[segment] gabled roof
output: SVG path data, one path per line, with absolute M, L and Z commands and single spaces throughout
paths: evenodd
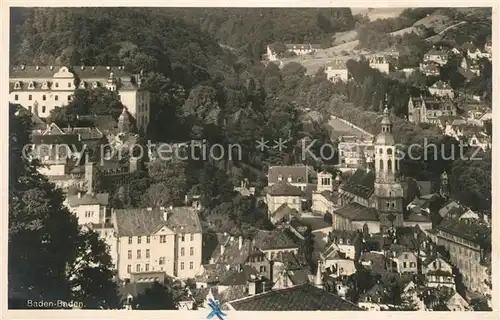
M 201 226 L 197 211 L 191 207 L 176 207 L 176 208 L 165 210 L 168 212 L 167 221 L 163 221 L 163 213 L 164 211 L 156 209 L 151 210 L 145 209 L 121 209 L 115 210 L 117 232 L 119 236 L 145 236 L 150 235 L 157 231 L 159 226 L 165 225 L 173 231 L 180 234 L 187 233 L 201 233 Z
M 477 223 L 473 223 L 462 220 L 454 219 L 445 219 L 435 228 L 438 230 L 455 236 L 477 244 L 482 245 L 480 237 L 486 233 L 490 233 L 492 231 L 483 226 Z
M 251 280 L 251 275 L 256 276 L 260 273 L 253 267 L 248 265 L 244 265 L 241 270 L 229 270 L 221 279 L 217 285 L 225 286 L 246 285 L 248 280 Z
M 267 250 L 282 249 L 291 249 L 298 248 L 298 245 L 291 239 L 281 230 L 276 229 L 272 231 L 262 230 L 258 231 L 254 238 L 254 246 L 263 251 Z
M 240 311 L 331 311 L 340 311 L 344 310 L 355 311 L 361 311 L 362 309 L 352 303 L 324 290 L 317 288 L 310 284 L 304 284 L 289 288 L 271 291 L 234 301 L 228 302 L 234 309 Z
M 372 194 L 374 190 L 375 174 L 373 170 L 368 171 L 362 168 L 358 168 L 355 172 L 349 179 L 349 180 L 340 187 L 343 191 L 359 196 L 367 200 Z
M 274 211 L 270 216 L 274 219 L 273 220 L 279 221 L 285 218 L 291 218 L 292 216 L 296 216 L 299 214 L 297 210 L 290 208 L 287 203 L 284 203 Z
M 84 193 L 79 199 L 78 195 L 68 195 L 67 198 L 68 202 L 71 207 L 76 207 L 82 205 L 98 205 L 107 206 L 108 204 L 109 198 L 109 194 L 107 193 L 102 193 L 92 194 Z
M 309 174 L 313 172 L 312 168 L 308 166 L 302 165 L 297 165 L 293 166 L 273 166 L 269 167 L 268 172 L 268 183 L 276 183 L 280 182 L 279 177 L 281 176 L 283 182 L 288 182 L 288 178 L 291 177 L 291 183 L 307 183 L 309 180 Z
M 272 196 L 296 196 L 298 197 L 302 195 L 302 191 L 299 188 L 292 185 L 287 182 L 281 182 L 274 184 L 267 189 L 267 193 Z
M 334 213 L 343 217 L 351 221 L 379 221 L 378 215 L 378 211 L 376 209 L 372 208 L 365 207 L 357 203 L 350 203 L 334 211 Z
M 452 90 L 450 84 L 440 80 L 436 82 L 430 87 L 432 88 L 446 90 Z

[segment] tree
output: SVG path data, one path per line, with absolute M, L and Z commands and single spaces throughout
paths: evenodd
M 135 300 L 136 308 L 140 310 L 177 310 L 177 306 L 178 300 L 175 299 L 175 295 L 171 287 L 167 285 L 163 285 L 155 281 L 151 288 L 146 289 L 145 292 L 137 296 Z
M 110 91 L 102 87 L 91 89 L 79 89 L 75 90 L 72 100 L 65 106 L 53 109 L 49 117 L 49 122 L 54 122 L 60 126 L 72 125 L 72 126 L 76 125 L 78 115 L 110 115 L 116 120 L 122 112 L 124 106 L 119 99 L 116 92 Z
M 149 176 L 152 183 L 144 194 L 142 204 L 149 207 L 156 207 L 166 205 L 181 205 L 184 201 L 184 197 L 188 191 L 187 178 L 186 176 L 187 162 L 179 159 L 174 156 L 168 160 L 157 159 L 149 164 Z
M 79 227 L 76 218 L 63 204 L 63 193 L 37 171 L 38 163 L 22 156 L 22 147 L 29 143 L 31 120 L 27 115 L 21 113 L 19 106 L 9 105 L 9 159 L 10 163 L 9 170 L 9 255 L 8 259 L 9 291 L 18 293 L 9 296 L 9 304 L 18 307 L 27 307 L 18 304 L 19 300 L 34 298 L 47 300 L 82 301 L 87 309 L 99 307 L 110 308 L 116 307 L 116 284 L 112 282 L 113 275 L 109 264 L 110 258 L 104 244 L 92 233 L 86 232 Z M 72 269 L 81 259 L 85 259 L 88 263 Z M 86 297 L 73 290 L 78 286 Z

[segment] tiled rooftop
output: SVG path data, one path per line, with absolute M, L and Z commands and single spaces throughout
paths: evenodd
M 68 202 L 71 207 L 76 207 L 82 205 L 96 205 L 98 204 L 103 206 L 107 206 L 109 202 L 109 194 L 107 193 L 102 193 L 92 194 L 86 193 L 81 195 L 81 198 L 77 195 L 68 195 L 67 198 Z
M 267 250 L 284 249 L 289 249 L 298 248 L 298 245 L 291 239 L 281 230 L 277 229 L 271 231 L 263 230 L 259 230 L 254 239 L 255 243 L 255 247 L 263 251 Z
M 268 194 L 272 196 L 301 196 L 302 192 L 299 188 L 292 185 L 287 182 L 280 182 L 275 184 L 274 184 L 270 187 L 268 187 Z
M 352 221 L 379 221 L 378 215 L 378 211 L 376 209 L 363 206 L 357 203 L 352 202 L 334 211 L 334 213 L 348 219 Z
M 294 166 L 273 166 L 269 167 L 268 172 L 268 183 L 278 183 L 281 175 L 282 181 L 287 182 L 289 177 L 291 178 L 291 183 L 307 183 L 309 179 L 309 174 L 312 173 L 312 168 L 302 165 L 298 165 Z
M 197 211 L 193 208 L 189 207 L 177 207 L 172 210 L 167 209 L 168 215 L 166 223 L 163 219 L 163 211 L 156 209 L 151 210 L 145 209 L 121 209 L 115 210 L 116 224 L 119 236 L 135 236 L 150 235 L 158 230 L 163 225 L 165 225 L 176 233 L 201 233 L 201 226 Z
M 352 303 L 324 290 L 317 288 L 310 284 L 304 284 L 289 288 L 271 291 L 234 301 L 228 303 L 236 310 L 243 311 L 357 311 L 362 309 Z
M 367 171 L 365 169 L 359 168 L 355 172 L 346 183 L 341 186 L 341 189 L 345 191 L 361 197 L 365 199 L 368 199 L 374 191 L 375 173 L 373 170 Z

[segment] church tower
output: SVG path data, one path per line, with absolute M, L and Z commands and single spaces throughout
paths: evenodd
M 389 114 L 389 111 L 386 105 L 381 123 L 381 132 L 376 136 L 374 144 L 375 150 L 375 157 L 374 161 L 376 174 L 374 189 L 375 208 L 378 210 L 380 215 L 381 229 L 385 231 L 393 227 L 403 226 L 403 189 L 398 177 L 399 165 L 399 161 L 394 139 L 392 132 L 392 125 Z

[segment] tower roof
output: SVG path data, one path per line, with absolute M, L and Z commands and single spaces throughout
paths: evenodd
M 388 107 L 385 107 L 383 117 L 381 123 L 381 132 L 376 136 L 375 141 L 375 145 L 394 145 L 395 141 L 391 131 L 392 131 L 392 124 L 390 119 Z
M 118 121 L 128 121 L 129 119 L 129 115 L 127 109 L 127 107 L 124 107 L 121 114 L 120 115 L 118 119 Z

